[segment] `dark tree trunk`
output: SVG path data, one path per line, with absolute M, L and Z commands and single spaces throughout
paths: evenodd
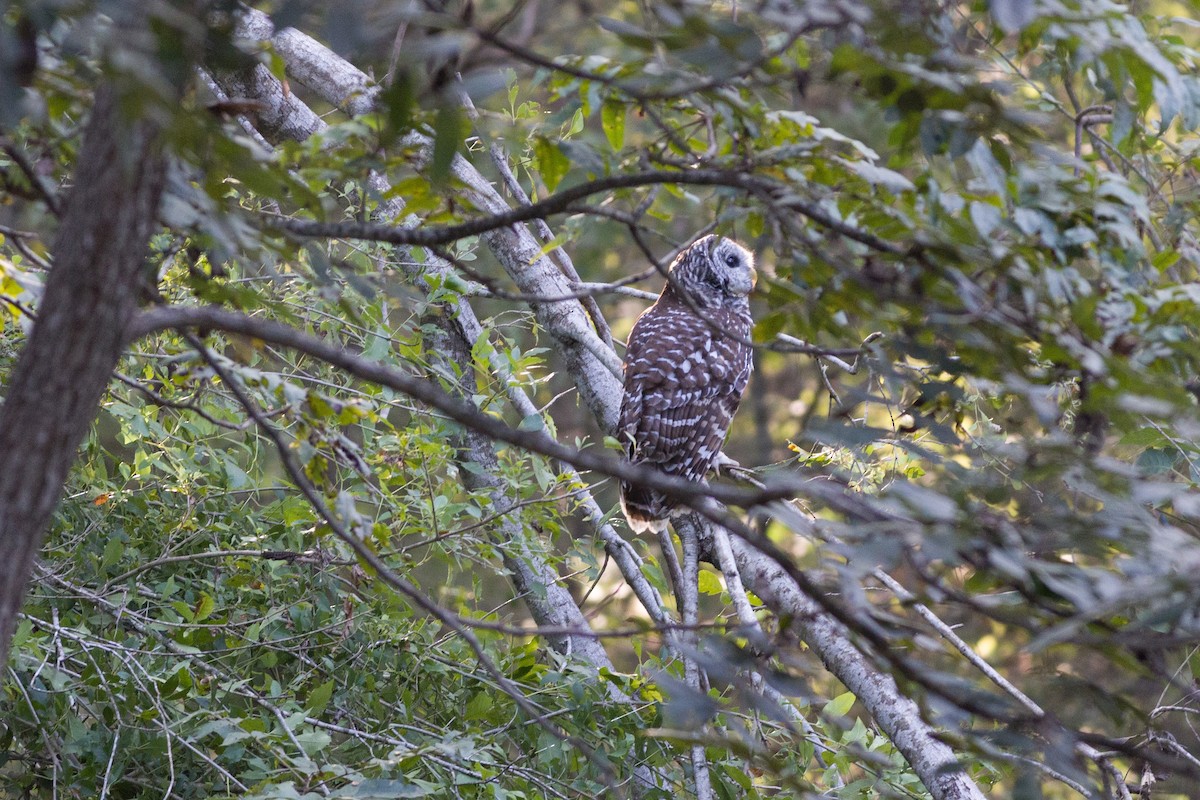
M 38 549 L 77 450 L 90 425 L 123 348 L 125 327 L 136 311 L 139 283 L 149 237 L 154 229 L 165 175 L 164 159 L 155 142 L 157 131 L 149 123 L 126 121 L 111 90 L 98 93 L 53 251 L 54 262 L 31 334 L 7 386 L 0 414 L 0 664 L 6 663 L 9 641 Z

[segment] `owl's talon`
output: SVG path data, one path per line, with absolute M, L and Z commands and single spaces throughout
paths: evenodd
M 722 477 L 722 470 L 728 470 L 741 469 L 740 463 L 723 452 L 720 452 L 715 461 L 712 468 L 718 477 Z

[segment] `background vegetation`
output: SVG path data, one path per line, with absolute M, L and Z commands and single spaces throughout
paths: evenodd
M 0 18 L 0 382 L 0 559 L 9 646 L 0 719 L 0 797 L 172 798 L 974 797 L 1193 797 L 1200 782 L 1200 649 L 1199 379 L 1198 21 L 1187 2 L 1085 0 L 668 2 L 298 2 L 14 0 Z M 670 539 L 634 539 L 615 510 L 613 426 L 623 339 L 676 251 L 712 230 L 739 239 L 759 255 L 755 375 L 726 449 L 747 468 L 703 491 L 676 486 L 695 510 Z M 105 308 L 113 361 L 86 356 L 104 337 L 63 314 Z M 35 563 L 40 508 L 62 496 Z

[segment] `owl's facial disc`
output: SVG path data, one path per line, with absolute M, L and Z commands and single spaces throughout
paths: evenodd
M 711 251 L 713 266 L 722 275 L 725 291 L 732 296 L 746 296 L 754 289 L 756 274 L 753 263 L 753 255 L 732 241 L 725 239 L 719 239 L 717 244 Z

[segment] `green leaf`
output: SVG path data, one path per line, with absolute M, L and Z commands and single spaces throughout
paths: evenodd
M 1144 451 L 1136 460 L 1136 467 L 1144 476 L 1150 476 L 1162 474 L 1173 469 L 1179 457 L 1178 451 L 1170 448 L 1151 448 Z
M 530 432 L 542 431 L 545 427 L 545 422 L 541 414 L 536 413 L 525 416 L 518 426 L 519 430 Z
M 114 536 L 109 538 L 105 545 L 101 564 L 102 568 L 106 570 L 119 562 L 124 554 L 126 549 L 126 543 L 119 538 Z
M 310 730 L 296 734 L 295 737 L 307 755 L 313 756 L 325 749 L 331 742 L 331 735 L 323 730 Z
M 1181 255 L 1178 251 L 1171 249 L 1165 249 L 1155 255 L 1152 260 L 1152 265 L 1157 269 L 1161 271 L 1168 269 L 1180 260 Z
M 246 472 L 230 458 L 226 457 L 223 462 L 229 488 L 235 490 L 244 488 L 250 484 L 250 479 Z
M 566 136 L 574 136 L 581 132 L 585 126 L 585 117 L 581 107 L 574 112 L 570 126 L 566 133 Z
M 212 596 L 203 591 L 193 610 L 191 622 L 197 623 L 202 621 L 210 616 L 215 609 L 216 605 Z
M 417 98 L 418 84 L 409 68 L 399 68 L 394 76 L 392 84 L 384 88 L 379 97 L 379 102 L 385 113 L 386 124 L 383 137 L 385 143 L 391 142 L 413 127 L 413 113 Z
M 841 717 L 846 715 L 854 704 L 856 699 L 855 695 L 851 692 L 845 692 L 835 698 L 825 705 L 823 712 L 826 716 L 837 717 Z
M 456 106 L 445 105 L 439 108 L 434 122 L 434 145 L 429 171 L 430 181 L 437 186 L 443 186 L 450 177 L 453 160 L 462 144 L 469 129 L 464 112 Z
M 318 419 L 326 419 L 333 415 L 333 408 L 327 398 L 316 392 L 309 392 L 306 397 L 307 403 L 312 414 Z
M 193 622 L 193 610 L 189 605 L 181 600 L 175 600 L 170 603 L 171 608 L 177 612 L 186 622 Z
M 363 357 L 373 361 L 380 361 L 388 354 L 391 348 L 391 342 L 387 335 L 386 331 L 381 329 L 376 335 L 370 337 L 369 344 L 363 352 Z
M 534 143 L 534 156 L 541 179 L 549 191 L 553 191 L 569 171 L 570 162 L 558 145 L 542 137 L 538 137 Z
M 324 711 L 331 699 L 334 687 L 334 681 L 332 679 L 319 685 L 310 691 L 306 702 L 306 706 L 311 716 L 318 717 Z
M 762 343 L 774 339 L 777 334 L 781 332 L 788 319 L 788 315 L 782 312 L 776 312 L 766 316 L 756 323 L 752 332 L 752 338 L 755 343 Z
M 1152 427 L 1145 427 L 1130 432 L 1121 438 L 1119 443 L 1123 445 L 1129 445 L 1142 447 L 1155 446 L 1164 444 L 1167 440 L 1163 434 L 1159 429 Z
M 14 653 L 23 648 L 32 633 L 33 629 L 32 623 L 27 619 L 22 619 L 18 624 L 10 642 L 10 647 Z
M 626 105 L 610 98 L 605 100 L 601 109 L 601 122 L 604 133 L 613 150 L 618 151 L 623 148 L 625 139 Z
M 337 796 L 357 800 L 398 800 L 402 798 L 416 798 L 425 797 L 437 793 L 431 788 L 427 788 L 404 780 L 394 779 L 368 779 L 357 782 L 349 789 L 348 793 L 342 793 Z
M 468 703 L 465 710 L 465 717 L 469 720 L 479 720 L 485 718 L 490 712 L 493 706 L 493 698 L 485 692 L 478 692 Z
M 713 596 L 719 596 L 724 592 L 724 587 L 721 581 L 715 573 L 706 569 L 700 571 L 698 577 L 698 586 L 700 593 Z

